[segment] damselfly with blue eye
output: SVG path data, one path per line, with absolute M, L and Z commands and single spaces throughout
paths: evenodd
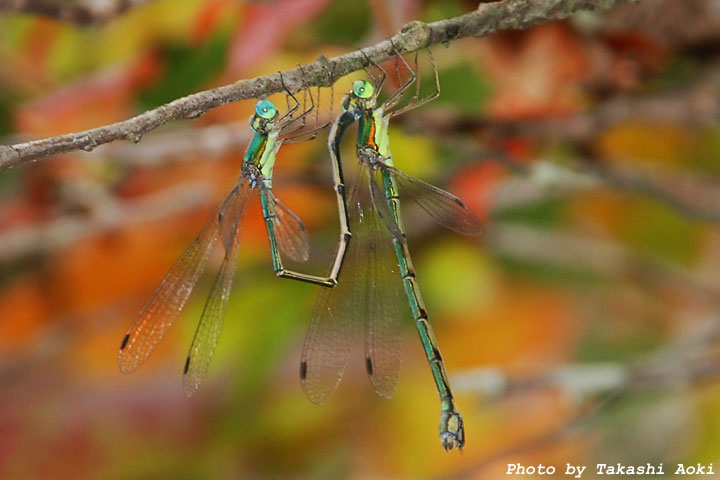
M 367 372 L 377 393 L 384 397 L 391 397 L 396 390 L 400 369 L 400 338 L 403 315 L 401 307 L 404 292 L 440 397 L 441 407 L 439 430 L 442 445 L 447 450 L 464 446 L 465 436 L 462 418 L 456 407 L 438 345 L 428 320 L 428 314 L 421 295 L 409 251 L 400 209 L 400 199 L 411 198 L 434 219 L 444 226 L 465 235 L 481 234 L 481 222 L 464 203 L 454 195 L 411 176 L 394 167 L 389 144 L 388 125 L 391 117 L 419 106 L 439 96 L 438 72 L 430 55 L 434 78 L 435 92 L 422 100 L 417 73 L 401 55 L 396 55 L 411 75 L 384 103 L 378 105 L 377 98 L 386 77 L 386 71 L 366 58 L 367 65 L 376 67 L 381 75 L 375 76 L 366 68 L 374 83 L 358 79 L 342 102 L 344 111 L 333 124 L 328 143 L 333 164 L 340 164 L 340 143 L 347 126 L 358 121 L 356 152 L 361 165 L 358 180 L 349 194 L 350 227 L 353 237 L 337 288 L 320 293 L 303 348 L 300 373 L 303 388 L 310 401 L 323 404 L 340 383 L 357 323 L 365 324 L 365 360 Z M 414 94 L 402 108 L 396 108 L 411 85 L 415 85 Z M 360 188 L 366 182 L 370 189 Z
M 183 310 L 205 267 L 219 238 L 224 249 L 224 257 L 205 305 L 184 366 L 183 386 L 187 397 L 196 392 L 206 373 L 220 334 L 236 270 L 241 225 L 252 196 L 259 190 L 263 215 L 270 243 L 273 268 L 279 277 L 298 280 L 329 287 L 335 287 L 350 236 L 341 170 L 335 168 L 333 173 L 340 220 L 340 238 L 333 265 L 327 278 L 288 270 L 283 266 L 281 251 L 295 261 L 306 261 L 309 255 L 309 244 L 306 229 L 299 217 L 276 197 L 272 190 L 273 170 L 279 148 L 283 143 L 299 141 L 312 137 L 327 124 L 308 129 L 303 128 L 310 113 L 315 107 L 312 95 L 307 89 L 304 97 L 310 99 L 308 109 L 287 88 L 288 110 L 282 117 L 271 100 L 259 99 L 249 123 L 254 135 L 246 150 L 240 176 L 232 189 L 208 220 L 198 236 L 163 279 L 123 338 L 119 352 L 119 366 L 123 373 L 132 372 L 145 361 Z

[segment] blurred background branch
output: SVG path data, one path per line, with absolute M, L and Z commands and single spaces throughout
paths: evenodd
M 102 2 L 94 0 L 87 0 L 83 3 L 66 0 L 0 0 L 0 13 L 23 13 L 39 15 L 71 23 L 79 26 L 102 25 L 125 13 L 134 7 L 148 3 L 153 0 L 113 0 Z M 100 6 L 94 5 L 99 3 Z
M 589 397 L 643 390 L 687 388 L 695 384 L 700 384 L 720 378 L 720 356 L 715 347 L 720 337 L 720 319 L 712 318 L 707 320 L 687 336 L 637 360 L 626 363 L 598 363 L 561 365 L 549 368 L 536 375 L 513 375 L 500 368 L 494 367 L 475 368 L 455 373 L 452 379 L 458 391 L 475 393 L 490 401 L 497 401 L 507 396 L 523 394 L 531 390 L 554 389 L 569 395 L 579 403 Z

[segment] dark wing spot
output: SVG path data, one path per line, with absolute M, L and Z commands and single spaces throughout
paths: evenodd
M 302 361 L 300 365 L 300 378 L 303 380 L 305 380 L 307 376 L 307 362 L 303 361 Z
M 442 357 L 440 351 L 436 348 L 433 349 L 433 354 L 435 360 L 442 361 Z
M 454 198 L 455 203 L 462 207 L 465 207 L 465 205 L 458 197 Z
M 130 337 L 130 333 L 126 333 L 121 343 L 120 350 L 122 350 L 126 347 Z
M 368 374 L 369 375 L 373 375 L 373 366 L 372 359 L 368 357 L 366 357 L 365 362 L 366 370 Z
M 188 370 L 189 370 L 190 362 L 190 356 L 187 356 L 185 364 L 183 374 L 187 374 Z

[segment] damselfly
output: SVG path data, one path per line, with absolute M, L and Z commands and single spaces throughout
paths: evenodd
M 206 373 L 220 334 L 236 270 L 241 224 L 254 192 L 259 190 L 262 209 L 270 244 L 273 268 L 278 276 L 330 287 L 335 285 L 350 237 L 341 171 L 334 168 L 333 177 L 339 210 L 341 232 L 338 247 L 329 276 L 323 277 L 305 274 L 285 269 L 280 251 L 297 261 L 306 261 L 309 255 L 309 244 L 306 229 L 299 217 L 273 194 L 272 187 L 273 170 L 278 150 L 283 143 L 305 139 L 327 125 L 320 125 L 310 130 L 304 129 L 307 117 L 314 107 L 312 95 L 308 90 L 305 94 L 310 100 L 309 108 L 301 108 L 301 102 L 288 90 L 288 111 L 281 117 L 273 103 L 266 99 L 261 99 L 256 103 L 255 112 L 249 123 L 254 135 L 246 150 L 240 176 L 234 186 L 207 222 L 198 236 L 163 279 L 123 338 L 119 352 L 119 366 L 123 373 L 133 372 L 148 357 L 180 314 L 199 279 L 219 238 L 224 249 L 224 258 L 206 302 L 185 363 L 183 380 L 184 390 L 188 397 L 196 392 Z
M 350 194 L 350 223 L 353 239 L 349 246 L 348 257 L 336 288 L 322 291 L 318 300 L 303 348 L 300 373 L 303 388 L 310 401 L 323 404 L 340 383 L 357 323 L 365 323 L 365 360 L 367 372 L 377 393 L 384 397 L 393 396 L 397 385 L 400 368 L 400 337 L 402 314 L 401 308 L 403 289 L 405 294 L 441 400 L 439 431 L 442 445 L 448 451 L 465 443 L 463 420 L 456 407 L 438 345 L 430 325 L 409 252 L 400 210 L 400 198 L 411 198 L 440 224 L 462 234 L 476 235 L 481 232 L 480 221 L 464 203 L 454 195 L 406 174 L 394 167 L 389 145 L 388 127 L 391 116 L 416 108 L 439 95 L 439 76 L 430 56 L 436 92 L 420 100 L 420 88 L 416 73 L 402 56 L 397 55 L 411 75 L 384 103 L 377 105 L 377 98 L 386 77 L 385 70 L 365 59 L 380 70 L 377 78 L 366 68 L 374 83 L 357 79 L 343 102 L 344 111 L 333 124 L 328 143 L 333 163 L 340 164 L 340 142 L 347 127 L 354 122 L 359 122 L 356 149 L 361 168 L 359 179 L 368 182 L 369 201 L 357 182 Z M 414 83 L 415 93 L 405 106 L 396 109 L 404 94 Z

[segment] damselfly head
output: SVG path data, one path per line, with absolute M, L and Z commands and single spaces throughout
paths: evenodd
M 277 114 L 277 110 L 272 102 L 266 99 L 260 99 L 256 104 L 255 111 L 256 115 L 261 118 L 267 120 L 272 120 Z
M 370 82 L 363 80 L 356 80 L 353 84 L 352 88 L 348 95 L 342 100 L 342 107 L 344 111 L 347 111 L 354 108 L 359 108 L 363 109 L 368 108 L 374 108 L 374 87 Z
M 370 82 L 363 80 L 356 80 L 353 85 L 352 90 L 352 94 L 359 98 L 364 99 L 368 99 L 372 97 L 374 92 L 374 87 Z

